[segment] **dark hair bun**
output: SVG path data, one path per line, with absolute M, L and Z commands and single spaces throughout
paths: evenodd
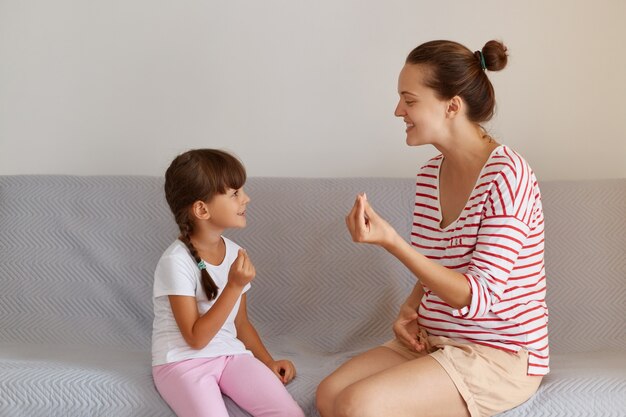
M 484 57 L 487 70 L 492 71 L 500 71 L 506 67 L 508 57 L 507 52 L 507 48 L 502 42 L 494 40 L 489 40 L 482 49 L 482 53 Z

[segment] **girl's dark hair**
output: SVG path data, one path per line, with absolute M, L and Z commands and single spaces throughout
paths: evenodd
M 467 105 L 467 116 L 470 121 L 477 123 L 486 122 L 492 118 L 495 108 L 495 95 L 493 87 L 484 70 L 497 71 L 502 70 L 507 64 L 507 49 L 501 41 L 489 40 L 480 51 L 473 52 L 464 46 L 456 42 L 443 40 L 437 40 L 422 44 L 411 51 L 406 60 L 406 64 L 414 64 L 425 65 L 427 69 L 426 85 L 434 90 L 441 99 L 450 99 L 455 96 L 460 96 Z
M 190 207 L 197 201 L 209 202 L 215 195 L 226 193 L 227 189 L 240 189 L 246 181 L 246 172 L 241 162 L 229 153 L 220 150 L 210 149 L 194 149 L 186 152 L 176 157 L 165 172 L 165 197 L 180 230 L 181 241 L 185 244 L 196 263 L 200 263 L 201 259 L 191 241 L 194 225 L 190 217 Z M 202 286 L 209 300 L 217 298 L 218 288 L 206 269 L 201 269 L 201 280 Z

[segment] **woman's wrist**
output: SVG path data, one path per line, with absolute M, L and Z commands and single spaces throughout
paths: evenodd
M 399 248 L 402 243 L 406 243 L 395 230 L 396 229 L 391 229 L 388 237 L 382 241 L 380 246 L 392 254 Z

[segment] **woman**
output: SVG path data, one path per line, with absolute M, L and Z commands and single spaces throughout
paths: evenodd
M 533 171 L 520 155 L 491 138 L 480 125 L 492 117 L 495 105 L 493 88 L 485 72 L 502 70 L 507 62 L 506 47 L 498 41 L 488 41 L 481 51 L 472 52 L 460 44 L 449 41 L 432 41 L 419 46 L 410 53 L 399 76 L 398 89 L 400 99 L 394 114 L 406 123 L 406 141 L 409 146 L 434 145 L 440 153 L 419 170 L 410 244 L 403 240 L 391 226 L 375 212 L 364 194 L 358 196 L 346 222 L 354 241 L 379 245 L 401 261 L 416 277 L 416 285 L 402 306 L 393 327 L 395 339 L 351 359 L 322 381 L 317 391 L 317 405 L 322 417 L 490 416 L 519 405 L 535 393 L 548 368 L 547 307 L 545 303 L 545 274 L 543 258 L 543 216 L 539 189 Z

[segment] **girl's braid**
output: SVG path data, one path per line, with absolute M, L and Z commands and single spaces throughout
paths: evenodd
M 192 225 L 188 220 L 187 222 L 179 224 L 179 226 L 181 233 L 181 240 L 189 250 L 191 255 L 198 265 L 202 261 L 191 241 L 190 235 L 192 231 Z M 206 268 L 201 268 L 201 281 L 204 291 L 210 301 L 217 297 L 219 288 L 211 277 Z

